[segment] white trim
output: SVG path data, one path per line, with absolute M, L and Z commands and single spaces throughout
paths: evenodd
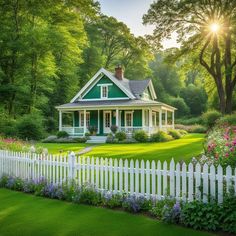
M 81 115 L 84 114 L 84 110 L 80 110 L 82 111 L 79 111 L 79 127 L 83 127 L 81 123 L 82 120 Z M 87 122 L 87 114 L 89 114 L 89 124 L 90 122 L 90 112 L 88 111 L 86 111 L 86 119 L 85 119 Z M 84 120 L 83 119 L 83 121 L 84 121 Z
M 108 96 L 109 90 L 107 85 L 102 85 L 100 88 L 100 98 L 103 99 L 107 100 L 108 98 Z M 106 96 L 103 96 L 103 88 L 106 88 Z
M 133 127 L 133 112 L 135 111 L 125 111 L 124 118 L 125 123 L 124 121 L 125 124 L 125 127 Z M 131 126 L 127 126 L 127 122 L 126 117 L 127 114 L 131 114 Z
M 157 99 L 156 93 L 153 85 L 152 81 L 151 79 L 148 85 L 149 88 L 150 86 L 150 91 L 153 98 L 153 99 Z
M 96 101 L 111 100 L 129 100 L 129 98 L 123 98 L 125 97 L 121 98 L 108 98 L 104 99 L 100 98 L 92 99 L 81 99 L 78 101 Z
M 111 111 L 103 111 L 103 133 L 105 134 L 110 132 L 111 131 L 106 132 L 104 132 L 108 130 L 105 130 L 105 114 L 108 113 L 110 114 L 110 128 L 112 124 L 112 115 Z
M 112 86 L 114 84 L 110 83 L 107 83 L 103 84 L 97 84 L 97 86 Z
M 83 93 L 84 92 L 88 93 L 90 91 L 89 87 L 96 79 L 100 80 L 103 76 L 104 75 L 105 75 L 115 84 L 130 98 L 133 99 L 135 99 L 135 96 L 130 92 L 120 83 L 119 83 L 118 79 L 117 79 L 113 76 L 106 70 L 103 68 L 101 68 L 85 85 L 74 97 L 70 102 L 71 103 L 75 102 Z M 85 90 L 89 89 L 88 90 L 88 91 Z

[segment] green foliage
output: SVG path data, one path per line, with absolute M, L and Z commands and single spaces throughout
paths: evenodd
M 57 134 L 57 138 L 65 138 L 69 137 L 69 134 L 65 131 L 58 131 Z
M 202 124 L 202 117 L 200 116 L 198 117 L 190 117 L 192 118 L 188 117 L 185 117 L 177 119 L 176 119 L 175 123 L 179 124 L 188 125 Z
M 178 130 L 168 130 L 168 134 L 169 134 L 175 139 L 179 139 L 183 136 L 182 135 Z
M 42 138 L 44 134 L 43 120 L 42 116 L 38 115 L 36 113 L 34 114 L 25 115 L 17 121 L 16 128 L 17 132 L 17 136 L 22 139 L 34 140 L 38 140 Z
M 89 126 L 88 129 L 91 135 L 92 134 L 96 134 L 98 130 L 97 126 Z
M 125 132 L 118 132 L 115 134 L 115 138 L 119 140 L 117 141 L 122 141 L 126 139 L 126 137 L 127 137 Z
M 148 137 L 147 133 L 143 130 L 138 130 L 134 132 L 133 137 L 136 141 L 141 142 L 147 142 L 148 141 Z
M 208 111 L 202 115 L 202 119 L 204 124 L 208 127 L 210 128 L 214 126 L 215 125 L 217 120 L 221 117 L 221 113 L 215 110 L 211 110 L 209 111 Z
M 195 229 L 202 230 L 210 230 L 214 231 L 218 229 L 219 229 L 220 223 L 219 219 L 220 209 L 217 204 L 218 203 L 212 203 L 206 204 L 199 201 L 196 201 L 184 204 L 182 209 L 181 216 L 181 220 L 184 225 Z
M 156 133 L 151 135 L 151 141 L 154 142 L 164 142 L 173 140 L 173 137 L 165 132 L 164 131 L 160 131 Z
M 231 125 L 236 125 L 236 114 L 234 113 L 235 114 L 222 116 L 218 119 L 217 124 L 220 125 L 226 124 Z
M 176 123 L 175 128 L 178 129 L 185 131 L 189 133 L 205 133 L 207 132 L 207 128 L 205 126 L 199 125 L 187 125 L 177 124 Z
M 198 87 L 195 85 L 191 84 L 181 90 L 180 95 L 184 100 L 186 104 L 190 109 L 190 113 L 195 116 L 201 115 L 206 109 L 207 100 L 207 96 L 205 91 L 202 87 Z
M 110 128 L 113 134 L 114 133 L 115 134 L 117 132 L 118 128 L 116 125 L 112 125 Z
M 183 98 L 177 97 L 179 98 L 171 98 L 169 102 L 171 106 L 175 107 L 177 108 L 176 115 L 177 118 L 180 117 L 189 115 L 190 111 L 189 107 L 188 107 Z

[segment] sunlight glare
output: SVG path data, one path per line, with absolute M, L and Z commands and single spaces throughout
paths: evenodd
M 213 23 L 210 25 L 210 29 L 213 33 L 217 33 L 218 32 L 220 27 L 219 24 L 215 23 Z

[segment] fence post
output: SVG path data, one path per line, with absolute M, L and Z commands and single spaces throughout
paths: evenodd
M 72 151 L 69 155 L 68 161 L 69 169 L 69 180 L 70 182 L 74 180 L 75 174 L 75 153 L 73 152 Z

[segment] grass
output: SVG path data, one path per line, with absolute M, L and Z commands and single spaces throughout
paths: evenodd
M 96 145 L 92 147 L 92 151 L 88 152 L 86 155 L 90 156 L 101 157 L 105 157 L 129 159 L 159 160 L 163 161 L 165 160 L 169 161 L 173 158 L 177 161 L 183 160 L 187 162 L 191 160 L 191 158 L 198 155 L 202 152 L 203 148 L 204 134 L 189 134 L 180 139 L 168 142 L 160 143 L 148 143 L 126 144 L 102 144 Z M 69 144 L 39 143 L 38 146 L 42 146 L 49 149 L 49 153 L 57 154 L 61 152 L 66 153 L 70 151 L 74 151 L 76 153 L 86 147 L 92 144 Z
M 88 146 L 89 146 L 89 144 L 81 143 L 37 143 L 36 146 L 40 146 L 48 149 L 49 153 L 53 154 L 57 154 L 61 153 L 66 154 L 71 151 L 78 152 Z
M 124 212 L 83 205 L 77 205 L 70 203 L 38 197 L 35 196 L 4 189 L 0 189 L 0 235 L 3 236 L 25 236 L 29 235 L 40 236 L 48 235 L 52 236 L 56 235 L 65 236 L 75 235 L 84 236 L 107 236 L 118 236 L 133 235 L 138 236 L 144 235 L 153 236 L 151 235 L 159 236 L 163 235 L 168 236 L 176 235 L 177 236 L 206 236 L 215 235 L 206 232 L 202 232 L 189 229 L 174 225 L 168 225 L 153 219 L 140 215 L 134 215 Z
M 106 144 L 94 147 L 91 152 L 87 154 L 91 156 L 105 157 L 134 159 L 159 160 L 163 161 L 165 160 L 170 161 L 173 157 L 177 161 L 183 160 L 189 162 L 191 158 L 196 156 L 200 154 L 203 150 L 203 146 L 204 136 L 203 134 L 189 134 L 178 140 L 163 143 L 159 143 L 125 144 Z

